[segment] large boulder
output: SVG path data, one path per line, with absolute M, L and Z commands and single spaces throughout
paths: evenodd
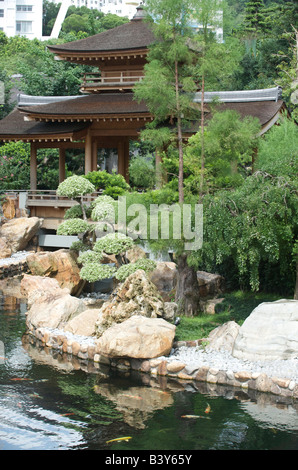
M 94 336 L 96 332 L 95 326 L 98 318 L 99 313 L 99 309 L 94 308 L 90 308 L 77 315 L 69 321 L 66 324 L 63 328 L 64 331 L 69 332 L 75 335 L 84 336 Z
M 2 225 L 0 232 L 0 238 L 4 238 L 6 243 L 10 248 L 12 253 L 20 251 L 25 250 L 32 238 L 36 235 L 42 224 L 43 220 L 37 217 L 23 217 L 19 218 L 13 219 Z
M 168 302 L 175 298 L 175 290 L 177 282 L 177 265 L 173 262 L 156 262 L 157 265 L 154 271 L 150 274 L 150 280 L 157 288 L 164 300 Z
M 154 318 L 165 316 L 164 303 L 156 287 L 147 277 L 143 270 L 137 270 L 124 281 L 112 295 L 112 300 L 106 301 L 100 310 L 100 314 L 97 323 L 97 337 L 101 336 L 104 331 L 115 323 L 121 323 L 134 315 L 141 315 L 145 317 Z
M 284 360 L 298 358 L 298 300 L 279 300 L 274 302 L 268 302 L 260 304 L 250 315 L 245 321 L 241 327 L 235 341 L 232 353 L 234 357 L 246 360 L 273 360 L 280 359 Z
M 29 329 L 34 329 L 42 327 L 55 329 L 56 328 L 63 328 L 66 323 L 86 309 L 84 301 L 70 295 L 68 288 L 62 289 L 57 280 L 35 276 L 24 275 L 21 283 L 23 292 L 27 292 L 28 296 L 28 307 L 26 322 Z
M 37 276 L 47 276 L 51 278 L 55 278 L 58 282 L 61 288 L 69 288 L 71 295 L 76 295 L 80 292 L 84 282 L 80 277 L 80 269 L 77 263 L 77 255 L 75 251 L 65 249 L 61 249 L 53 252 L 40 252 L 31 254 L 27 258 L 27 265 L 32 275 Z
M 203 271 L 197 271 L 197 282 L 198 280 L 200 299 L 214 298 L 223 293 L 224 289 L 224 278 L 217 274 L 210 273 Z
M 172 348 L 176 327 L 161 318 L 148 318 L 141 316 L 133 316 L 121 324 L 117 324 L 106 330 L 99 340 L 97 340 L 97 346 L 103 356 L 120 358 L 125 357 L 140 359 L 149 359 L 169 354 Z
M 233 321 L 228 322 L 223 324 L 212 330 L 207 339 L 209 349 L 210 348 L 219 351 L 226 351 L 232 354 L 232 352 L 237 335 L 238 337 L 240 327 L 237 323 Z

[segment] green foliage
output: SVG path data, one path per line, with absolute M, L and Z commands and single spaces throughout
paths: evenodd
M 200 252 L 193 252 L 189 257 L 189 263 L 193 266 L 203 266 L 208 270 L 213 271 L 230 262 L 235 266 L 243 286 L 248 284 L 253 291 L 258 291 L 262 283 L 261 269 L 265 268 L 278 273 L 280 281 L 283 280 L 285 292 L 294 288 L 295 272 L 292 253 L 298 229 L 297 204 L 297 181 L 282 177 L 275 177 L 258 171 L 255 174 L 247 178 L 241 187 L 230 192 L 226 191 L 219 191 L 213 196 L 206 196 L 204 200 L 204 238 L 203 247 Z
M 260 141 L 259 149 L 256 164 L 256 168 L 263 170 L 275 176 L 283 176 L 292 178 L 296 178 L 298 174 L 298 134 L 297 125 L 294 121 L 284 117 L 280 122 L 278 126 L 273 126 L 268 133 L 266 133 Z
M 96 204 L 95 204 L 93 209 L 91 215 L 92 220 L 97 221 L 104 221 L 108 222 L 115 223 L 115 207 L 113 203 L 103 201 Z
M 88 251 L 90 250 L 90 246 L 86 245 L 82 240 L 78 240 L 78 241 L 73 242 L 70 247 L 70 250 L 73 250 L 79 253 L 83 252 Z
M 68 219 L 81 218 L 83 217 L 83 214 L 81 206 L 78 204 L 77 204 L 66 210 L 64 217 L 64 219 Z M 85 210 L 85 211 L 88 216 L 91 215 L 91 209 L 90 209 L 85 205 L 84 204 Z
M 117 271 L 116 276 L 115 274 L 116 279 L 117 279 L 122 282 L 130 275 L 136 271 L 140 269 L 145 271 L 147 273 L 153 271 L 156 267 L 156 262 L 152 260 L 146 258 L 144 259 L 140 259 L 138 260 L 134 263 L 125 264 L 120 267 Z
M 94 251 L 99 252 L 104 252 L 107 254 L 113 254 L 118 255 L 128 250 L 133 247 L 134 243 L 132 239 L 121 233 L 110 233 L 101 238 L 95 242 L 94 247 Z
M 129 167 L 129 171 L 130 183 L 132 187 L 146 189 L 151 189 L 154 187 L 156 178 L 156 172 L 152 156 L 148 154 L 145 158 L 141 156 L 135 156 L 130 160 Z
M 74 199 L 80 198 L 82 196 L 95 192 L 95 186 L 87 180 L 82 176 L 77 176 L 75 175 L 68 178 L 58 185 L 57 194 L 60 196 L 65 196 Z
M 101 264 L 96 262 L 89 262 L 84 265 L 80 271 L 80 277 L 84 280 L 88 281 L 89 282 L 94 282 L 105 279 L 110 278 L 115 274 L 117 268 L 109 266 L 105 264 Z
M 126 190 L 118 186 L 109 186 L 103 191 L 103 195 L 107 195 L 112 197 L 114 199 L 118 199 L 119 196 L 123 196 L 125 194 Z
M 216 189 L 240 186 L 244 178 L 248 173 L 246 166 L 251 166 L 252 159 L 257 143 L 256 136 L 260 129 L 259 123 L 256 119 L 249 117 L 242 119 L 237 112 L 228 110 L 223 112 L 216 112 L 205 128 L 204 137 L 205 165 L 205 190 L 212 191 Z M 189 139 L 189 144 L 186 149 L 185 156 L 185 168 L 184 170 L 188 177 L 185 181 L 186 189 L 192 193 L 198 193 L 198 185 L 200 178 L 201 169 L 200 160 L 202 144 L 202 136 L 200 131 Z
M 111 174 L 104 170 L 102 171 L 96 171 L 90 172 L 86 175 L 84 177 L 94 185 L 97 191 L 101 189 L 105 189 L 115 186 L 127 190 L 129 189 L 129 185 L 126 183 L 125 179 L 122 175 L 114 173 Z
M 80 233 L 85 233 L 88 229 L 89 231 L 90 227 L 89 223 L 83 220 L 76 218 L 74 219 L 70 219 L 66 220 L 60 224 L 57 230 L 57 234 L 60 235 L 76 235 Z
M 91 250 L 87 250 L 89 251 L 85 251 L 79 255 L 78 260 L 77 258 L 78 263 L 85 265 L 91 262 L 98 262 L 102 261 L 103 257 L 103 254 L 99 252 L 95 252 Z

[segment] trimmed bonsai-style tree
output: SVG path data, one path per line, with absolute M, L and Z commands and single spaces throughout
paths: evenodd
M 83 196 L 94 193 L 96 189 L 92 183 L 82 176 L 73 175 L 65 180 L 61 183 L 59 185 L 57 189 L 57 194 L 60 196 L 65 196 L 69 198 L 74 200 L 80 204 L 84 220 L 88 220 L 87 219 L 84 203 L 83 205 Z

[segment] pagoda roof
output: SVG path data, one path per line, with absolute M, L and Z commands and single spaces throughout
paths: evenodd
M 39 105 L 23 106 L 18 109 L 32 119 L 73 119 L 77 120 L 84 119 L 89 119 L 119 117 L 128 117 L 126 116 L 149 114 L 148 109 L 144 102 L 138 103 L 134 98 L 133 93 L 108 93 L 104 94 L 79 96 L 73 99 L 54 102 L 50 102 L 46 104 Z
M 70 141 L 78 139 L 84 131 L 91 123 L 73 122 L 65 122 L 61 123 L 55 122 L 44 122 L 28 121 L 24 119 L 24 114 L 20 112 L 20 110 L 16 108 L 8 115 L 4 119 L 0 120 L 0 139 L 4 141 L 9 140 L 39 141 L 44 140 L 65 140 Z
M 71 55 L 88 53 L 89 54 L 94 54 L 127 51 L 147 50 L 150 45 L 156 40 L 149 22 L 145 18 L 145 14 L 142 14 L 142 7 L 139 7 L 137 13 L 131 21 L 114 28 L 92 36 L 79 40 L 60 45 L 48 46 L 49 50 L 62 58 L 68 57 Z

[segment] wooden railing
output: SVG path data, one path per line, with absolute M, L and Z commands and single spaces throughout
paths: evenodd
M 71 207 L 77 203 L 67 197 L 59 196 L 57 195 L 56 191 L 50 190 L 28 190 L 27 193 L 27 206 L 30 207 L 36 206 L 43 207 L 47 206 L 54 207 Z M 83 196 L 83 202 L 87 205 L 89 204 L 101 194 L 101 192 L 97 192 L 90 195 Z
M 109 73 L 102 75 L 99 73 L 85 73 L 84 76 L 82 86 L 83 89 L 94 88 L 99 89 L 103 88 L 124 87 L 132 88 L 135 84 L 143 79 L 143 71 L 139 71 L 127 72 L 126 71 L 120 72 L 114 75 Z

